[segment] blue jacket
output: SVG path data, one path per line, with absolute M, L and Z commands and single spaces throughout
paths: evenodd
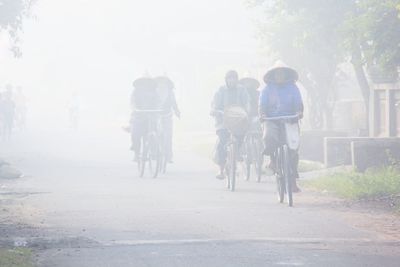
M 260 116 L 271 117 L 288 116 L 303 112 L 304 108 L 302 98 L 299 89 L 295 83 L 279 84 L 273 83 L 269 83 L 262 91 L 260 97 Z

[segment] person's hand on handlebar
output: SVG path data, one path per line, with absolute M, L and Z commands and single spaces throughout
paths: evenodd
M 303 117 L 303 113 L 299 113 L 298 112 L 297 117 L 289 119 L 288 118 L 288 122 L 294 124 L 299 122 Z
M 294 115 L 285 116 L 269 117 L 265 116 L 265 115 L 260 117 L 260 119 L 262 123 L 268 121 L 284 121 L 290 123 L 298 123 L 303 117 L 303 113 L 298 113 Z

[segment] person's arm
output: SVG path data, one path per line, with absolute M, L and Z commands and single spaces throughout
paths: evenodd
M 300 115 L 300 120 L 303 116 L 304 110 L 304 105 L 300 91 L 297 85 L 294 85 L 295 94 L 294 92 L 295 107 L 296 113 L 297 111 Z
M 251 98 L 249 94 L 245 88 L 243 88 L 242 98 L 244 102 L 244 107 L 247 113 L 250 114 L 251 108 Z
M 131 94 L 130 101 L 130 106 L 132 111 L 134 111 L 136 107 L 135 102 L 136 98 L 135 100 L 135 91 L 133 90 Z
M 180 117 L 180 113 L 181 115 L 177 102 L 175 93 L 172 89 L 171 91 L 171 99 L 172 109 L 174 110 L 175 114 L 179 119 Z

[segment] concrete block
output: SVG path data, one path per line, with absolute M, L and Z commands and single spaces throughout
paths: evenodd
M 357 139 L 359 139 L 362 137 L 328 137 L 324 139 L 324 162 L 326 167 L 328 168 L 345 165 L 352 165 L 351 150 L 351 142 Z
M 315 130 L 310 130 L 308 131 L 302 131 L 301 137 L 300 150 L 300 155 L 301 159 L 313 161 L 324 162 L 324 138 L 329 137 L 344 137 L 348 135 L 344 132 L 331 131 Z
M 351 142 L 351 146 L 352 164 L 354 168 L 358 171 L 363 172 L 369 168 L 386 166 L 391 164 L 396 161 L 400 163 L 400 138 L 372 138 L 374 139 L 362 140 L 355 140 Z

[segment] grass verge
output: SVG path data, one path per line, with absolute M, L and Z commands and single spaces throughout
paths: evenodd
M 0 248 L 0 266 L 11 267 L 34 267 L 32 255 L 32 251 L 26 248 L 18 248 L 12 249 Z
M 400 170 L 390 167 L 377 170 L 370 170 L 365 173 L 349 172 L 342 172 L 318 178 L 317 179 L 305 182 L 306 186 L 322 191 L 326 191 L 348 199 L 357 200 L 363 199 L 367 200 L 382 199 L 391 199 L 397 201 L 400 197 Z

